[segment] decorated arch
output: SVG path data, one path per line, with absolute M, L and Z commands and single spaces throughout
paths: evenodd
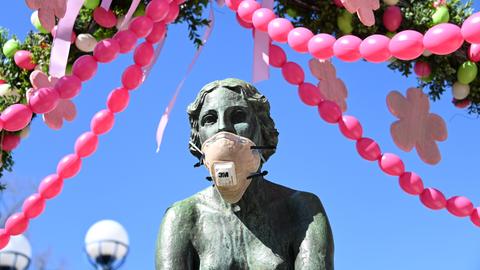
M 382 172 L 398 179 L 401 189 L 407 193 L 419 197 L 421 203 L 431 210 L 445 209 L 455 217 L 468 217 L 473 225 L 480 227 L 480 210 L 465 196 L 453 196 L 430 186 L 394 153 L 383 152 L 379 144 L 364 131 L 358 118 L 346 113 L 348 92 L 330 59 L 334 57 L 345 62 L 365 61 L 375 63 L 390 62 L 389 67 L 405 75 L 416 74 L 420 84 L 403 92 L 393 91 L 385 98 L 389 111 L 399 120 L 391 125 L 391 137 L 400 150 L 409 151 L 415 148 L 421 160 L 428 164 L 436 164 L 442 159 L 437 143 L 446 140 L 448 131 L 441 116 L 430 112 L 430 100 L 438 100 L 446 90 L 452 91 L 454 97 L 453 104 L 475 115 L 479 113 L 480 93 L 477 63 L 480 59 L 480 13 L 475 13 L 460 1 L 393 1 L 363 0 L 319 1 L 313 4 L 306 1 L 280 2 L 245 0 L 226 0 L 225 5 L 235 13 L 239 24 L 253 32 L 254 50 L 254 81 L 267 79 L 269 66 L 280 70 L 287 84 L 297 89 L 300 100 L 306 105 L 317 107 L 319 116 L 326 122 L 337 126 L 343 136 L 354 143 L 358 154 L 365 160 L 376 163 Z M 61 191 L 65 180 L 76 176 L 82 166 L 82 160 L 92 155 L 98 147 L 98 138 L 112 129 L 117 115 L 128 107 L 131 91 L 141 87 L 160 52 L 170 23 L 189 22 L 190 37 L 199 48 L 198 53 L 208 38 L 213 21 L 213 16 L 202 18 L 202 11 L 210 5 L 208 1 L 157 0 L 145 1 L 72 0 L 42 1 L 26 0 L 26 4 L 34 11 L 31 19 L 38 31 L 30 33 L 23 42 L 2 32 L 0 43 L 2 47 L 0 73 L 2 81 L 0 111 L 2 170 L 11 170 L 13 165 L 12 151 L 21 145 L 21 140 L 36 116 L 40 116 L 48 127 L 59 130 L 66 121 L 74 121 L 77 112 L 73 99 L 81 92 L 83 84 L 95 76 L 98 69 L 113 61 L 121 54 L 132 53 L 133 62 L 121 75 L 120 86 L 112 91 L 106 100 L 106 108 L 93 115 L 90 130 L 78 136 L 72 152 L 59 161 L 57 170 L 43 179 L 36 192 L 26 199 L 21 211 L 9 217 L 0 234 L 0 247 L 6 246 L 11 235 L 23 234 L 30 222 L 44 211 L 46 201 L 55 198 Z M 284 43 L 296 52 L 311 55 L 312 61 L 303 65 L 288 60 L 287 53 L 278 44 Z M 157 134 L 159 146 L 177 95 L 181 88 L 182 82 L 160 122 Z M 318 82 L 307 82 L 305 74 L 307 67 Z M 204 24 L 208 28 L 205 36 L 200 36 L 196 29 Z

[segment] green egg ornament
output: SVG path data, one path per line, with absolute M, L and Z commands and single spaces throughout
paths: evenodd
M 352 20 L 353 16 L 349 12 L 345 10 L 337 19 L 337 25 L 340 30 L 345 34 L 349 34 L 353 31 Z
M 447 7 L 445 6 L 441 6 L 437 8 L 435 12 L 432 16 L 432 20 L 434 25 L 440 24 L 441 23 L 445 23 L 449 22 L 450 18 L 449 11 Z
M 100 0 L 85 0 L 84 4 L 83 5 L 85 8 L 90 9 L 94 9 L 99 6 L 100 2 Z
M 287 11 L 288 16 L 290 16 L 292 18 L 296 18 L 298 15 L 297 11 L 291 8 L 288 8 Z
M 133 17 L 143 16 L 145 13 L 145 8 L 146 8 L 144 3 L 142 2 L 140 2 L 136 10 L 133 15 Z
M 42 26 L 38 16 L 38 11 L 36 11 L 32 13 L 31 18 L 31 22 L 34 27 L 41 33 L 48 34 L 46 33 L 50 33 Z
M 12 58 L 19 49 L 20 45 L 19 41 L 18 41 L 15 39 L 10 39 L 4 44 L 3 49 L 3 53 L 6 57 L 11 58 Z
M 421 78 L 418 78 L 424 82 L 428 83 L 432 81 L 433 77 L 433 76 L 431 73 L 429 76 Z
M 478 68 L 476 64 L 475 63 L 470 61 L 465 61 L 459 68 L 457 72 L 457 78 L 460 83 L 464 84 L 468 84 L 475 80 L 476 77 L 478 72 Z

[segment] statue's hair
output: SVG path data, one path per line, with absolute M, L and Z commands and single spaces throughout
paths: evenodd
M 262 143 L 265 146 L 271 146 L 276 147 L 278 142 L 278 135 L 279 135 L 274 122 L 270 115 L 270 105 L 266 97 L 259 92 L 253 85 L 242 80 L 233 78 L 229 78 L 227 79 L 214 81 L 206 85 L 201 89 L 196 98 L 188 107 L 187 111 L 191 128 L 190 140 L 199 150 L 201 147 L 199 129 L 199 118 L 200 112 L 205 100 L 206 96 L 218 88 L 226 88 L 242 95 L 247 102 L 248 105 L 255 113 L 256 122 L 261 131 Z M 275 149 L 261 150 L 265 161 L 275 153 Z M 194 156 L 200 159 L 201 155 L 196 148 L 189 144 L 189 150 Z

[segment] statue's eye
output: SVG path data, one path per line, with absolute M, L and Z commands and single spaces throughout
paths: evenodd
M 217 116 L 214 114 L 210 114 L 212 113 L 205 115 L 202 119 L 202 125 L 214 124 L 217 120 Z
M 236 109 L 238 110 L 233 111 L 231 115 L 231 121 L 233 124 L 242 123 L 246 121 L 247 115 L 245 111 L 240 109 Z

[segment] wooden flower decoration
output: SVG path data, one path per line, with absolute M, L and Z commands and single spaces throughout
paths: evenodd
M 320 61 L 316 59 L 311 59 L 309 62 L 309 66 L 312 74 L 320 81 L 318 85 L 320 92 L 324 99 L 329 100 L 335 102 L 341 109 L 344 113 L 347 109 L 346 99 L 348 95 L 347 89 L 344 83 L 341 79 L 337 78 L 336 70 L 333 64 L 329 61 Z
M 55 25 L 56 20 L 55 19 L 56 17 L 60 19 L 64 17 L 66 12 L 66 8 L 67 0 L 24 0 L 29 8 L 34 10 L 38 10 L 38 16 L 41 24 L 43 28 L 50 32 Z
M 387 97 L 387 106 L 391 113 L 399 119 L 391 125 L 391 135 L 396 145 L 401 149 L 408 152 L 415 147 L 420 158 L 425 162 L 432 165 L 437 164 L 441 159 L 441 155 L 438 147 L 436 141 L 443 141 L 447 139 L 447 129 L 444 120 L 439 116 L 429 112 L 429 101 L 428 96 L 423 93 L 421 89 L 415 88 L 410 88 L 407 92 L 406 99 L 402 94 L 397 91 L 392 91 Z
M 347 10 L 351 13 L 356 13 L 362 23 L 367 26 L 373 26 L 375 23 L 375 17 L 373 11 L 379 9 L 380 5 L 379 0 L 341 0 L 342 3 Z
M 75 119 L 77 112 L 75 104 L 69 100 L 65 100 L 61 99 L 58 104 L 56 108 L 50 112 L 44 114 L 42 118 L 45 123 L 51 128 L 56 130 L 60 129 L 63 125 L 63 120 L 72 121 Z M 27 90 L 27 100 L 37 90 L 41 88 L 53 88 L 58 80 L 57 78 L 47 76 L 46 74 L 39 70 L 36 70 L 31 73 L 30 78 L 31 83 L 34 88 Z

